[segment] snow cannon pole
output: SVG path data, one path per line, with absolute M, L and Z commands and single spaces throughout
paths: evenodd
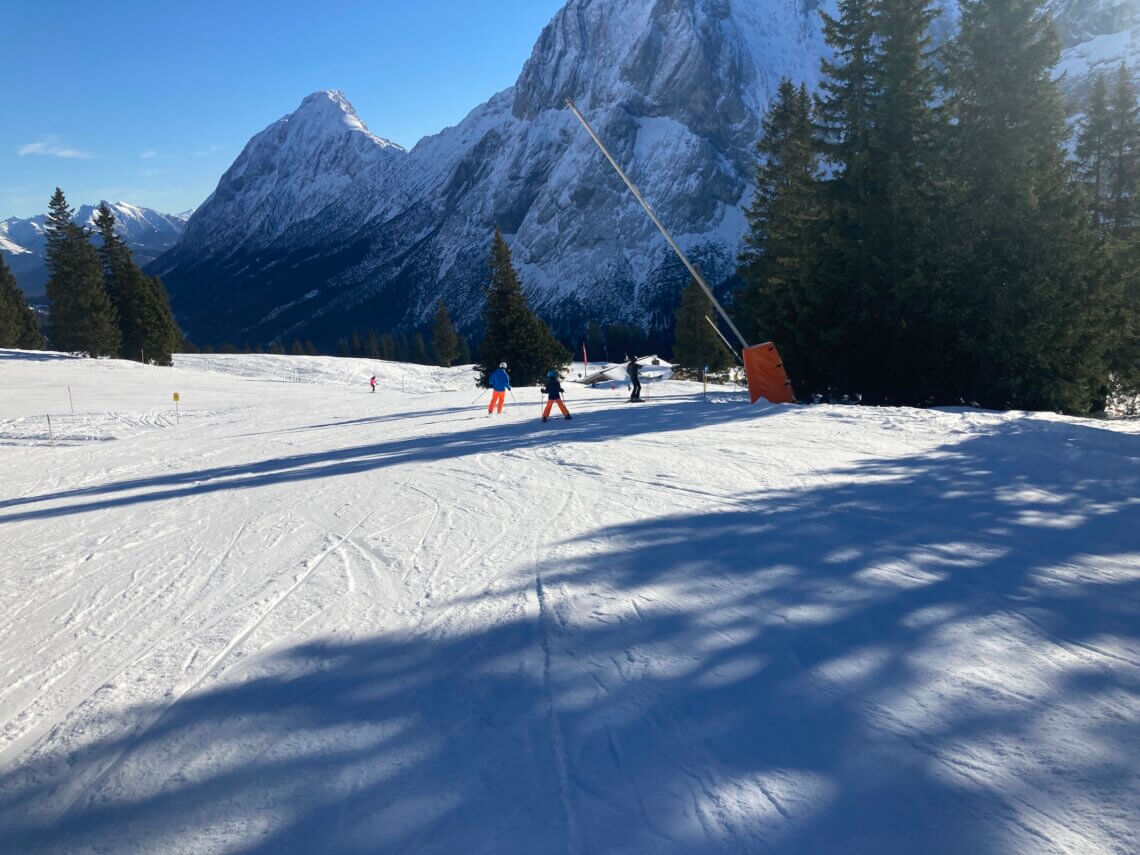
M 742 348 L 748 348 L 748 343 L 715 297 L 711 289 L 697 268 L 688 258 L 667 230 L 641 193 L 624 171 L 571 99 L 567 97 L 566 105 L 573 113 L 659 230 L 675 253 L 704 292 L 720 315 L 725 321 L 741 343 Z

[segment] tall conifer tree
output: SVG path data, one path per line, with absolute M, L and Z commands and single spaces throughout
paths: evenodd
M 448 313 L 444 302 L 440 298 L 433 326 L 432 349 L 438 364 L 449 368 L 459 355 L 459 337 Z
M 99 256 L 91 242 L 87 231 L 73 222 L 73 212 L 60 189 L 57 188 L 49 204 L 49 212 L 45 227 L 47 263 L 50 273 L 47 291 L 51 306 L 52 347 L 73 352 L 84 352 L 92 356 L 118 356 L 121 340 L 115 311 L 106 289 Z
M 13 275 L 1 256 L 0 259 L 0 347 L 34 350 L 43 348 L 44 342 L 35 313 L 29 306 Z
M 950 99 L 952 168 L 958 192 L 944 222 L 949 239 L 952 321 L 957 332 L 955 380 L 962 400 L 996 408 L 1018 407 L 1086 412 L 1103 399 L 1107 377 L 1105 332 L 1119 295 L 1093 234 L 1088 208 L 1072 174 L 1065 146 L 1067 131 L 1060 93 L 1052 72 L 1060 57 L 1060 42 L 1052 21 L 1039 10 L 1038 0 L 965 0 L 959 30 L 946 53 Z
M 101 239 L 99 253 L 106 287 L 119 319 L 123 355 L 126 359 L 152 361 L 161 365 L 169 365 L 180 336 L 169 305 L 169 299 L 158 277 L 148 277 L 137 266 L 129 248 L 114 230 L 115 218 L 109 207 L 103 202 L 96 211 L 95 224 Z
M 497 228 L 493 238 L 490 259 L 490 280 L 485 293 L 484 334 L 480 349 L 480 371 L 483 384 L 501 361 L 508 363 L 513 383 L 520 386 L 533 385 L 542 380 L 548 370 L 556 370 L 570 360 L 569 351 L 557 341 L 548 325 L 531 310 L 513 264 L 509 247 L 501 232 Z
M 675 340 L 673 353 L 674 359 L 681 366 L 692 371 L 701 371 L 707 367 L 710 371 L 720 371 L 730 364 L 731 357 L 726 347 L 706 318 L 714 314 L 714 309 L 706 295 L 694 279 L 682 291 L 675 317 Z
M 1109 138 L 1112 124 L 1108 101 L 1108 87 L 1103 75 L 1098 74 L 1094 79 L 1079 132 L 1076 151 L 1080 164 L 1080 175 L 1088 190 L 1094 224 L 1099 228 L 1103 228 L 1106 222 L 1105 199 L 1110 171 Z
M 928 29 L 934 16 L 929 0 L 840 0 L 838 19 L 825 16 L 825 37 L 836 57 L 823 63 L 820 142 L 831 171 L 825 186 L 826 227 L 821 233 L 819 260 L 820 284 L 816 291 L 817 305 L 826 307 L 816 328 L 822 331 L 810 351 L 828 370 L 816 383 L 862 394 L 867 401 L 918 403 L 926 397 L 930 371 L 914 358 L 915 342 L 923 340 L 930 325 L 925 308 L 936 253 L 932 240 L 931 211 L 936 205 L 933 176 L 937 124 L 933 109 L 935 77 Z
M 1140 107 L 1137 103 L 1137 92 L 1128 69 L 1122 63 L 1114 77 L 1108 108 L 1109 122 L 1105 141 L 1109 159 L 1108 215 L 1114 235 L 1122 238 L 1136 226 L 1137 183 L 1140 178 Z
M 755 197 L 747 213 L 749 226 L 740 260 L 740 274 L 746 286 L 738 301 L 742 322 L 753 338 L 778 340 L 785 359 L 803 388 L 814 387 L 822 372 L 818 335 L 828 309 L 819 294 L 818 254 L 821 220 L 820 156 L 816 148 L 811 97 L 804 86 L 797 88 L 785 78 L 763 121 L 763 135 L 757 146 L 758 161 Z
M 411 346 L 412 361 L 418 364 L 429 364 L 430 361 L 425 340 L 421 332 L 417 330 L 412 337 Z

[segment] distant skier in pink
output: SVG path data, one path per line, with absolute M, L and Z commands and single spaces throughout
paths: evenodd
M 370 379 L 371 392 L 375 393 L 376 389 L 377 379 L 375 374 L 373 374 Z

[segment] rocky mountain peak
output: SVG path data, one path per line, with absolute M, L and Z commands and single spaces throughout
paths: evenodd
M 366 173 L 385 172 L 385 161 L 407 156 L 403 148 L 370 132 L 344 94 L 334 90 L 321 90 L 305 97 L 297 109 L 253 137 L 220 181 L 214 193 L 195 212 L 187 228 L 188 240 L 200 241 L 212 248 L 242 244 L 264 245 L 297 224 L 352 194 L 355 181 Z
M 193 219 L 182 241 L 159 264 L 188 331 L 252 342 L 302 334 L 329 342 L 354 328 L 409 329 L 427 321 L 441 296 L 461 325 L 478 324 L 490 236 L 497 226 L 506 234 L 532 301 L 560 331 L 578 331 L 587 320 L 622 321 L 662 329 L 669 325 L 677 293 L 688 276 L 564 106 L 567 96 L 576 101 L 680 242 L 715 283 L 731 277 L 744 227 L 762 115 L 782 76 L 816 87 L 826 54 L 819 12 L 835 12 L 836 0 L 567 0 L 539 38 L 515 85 L 478 106 L 460 124 L 420 141 L 409 153 L 371 134 L 341 92 L 313 92 L 297 110 L 255 136 Z M 1133 64 L 1138 50 L 1134 15 L 1140 0 L 1046 0 L 1070 46 L 1057 72 L 1076 82 L 1123 56 Z M 954 29 L 956 0 L 937 0 L 944 13 L 934 28 L 940 41 Z

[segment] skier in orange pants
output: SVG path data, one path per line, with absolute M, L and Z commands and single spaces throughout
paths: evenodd
M 570 419 L 572 418 L 562 400 L 563 391 L 557 376 L 556 372 L 552 370 L 547 373 L 547 382 L 543 389 L 548 397 L 542 416 L 542 422 L 548 421 L 551 410 L 556 402 L 565 419 Z
M 502 362 L 497 370 L 491 374 L 488 382 L 493 391 L 488 408 L 488 416 L 492 413 L 497 406 L 498 413 L 502 413 L 506 391 L 511 390 L 510 379 L 506 370 L 507 362 Z

